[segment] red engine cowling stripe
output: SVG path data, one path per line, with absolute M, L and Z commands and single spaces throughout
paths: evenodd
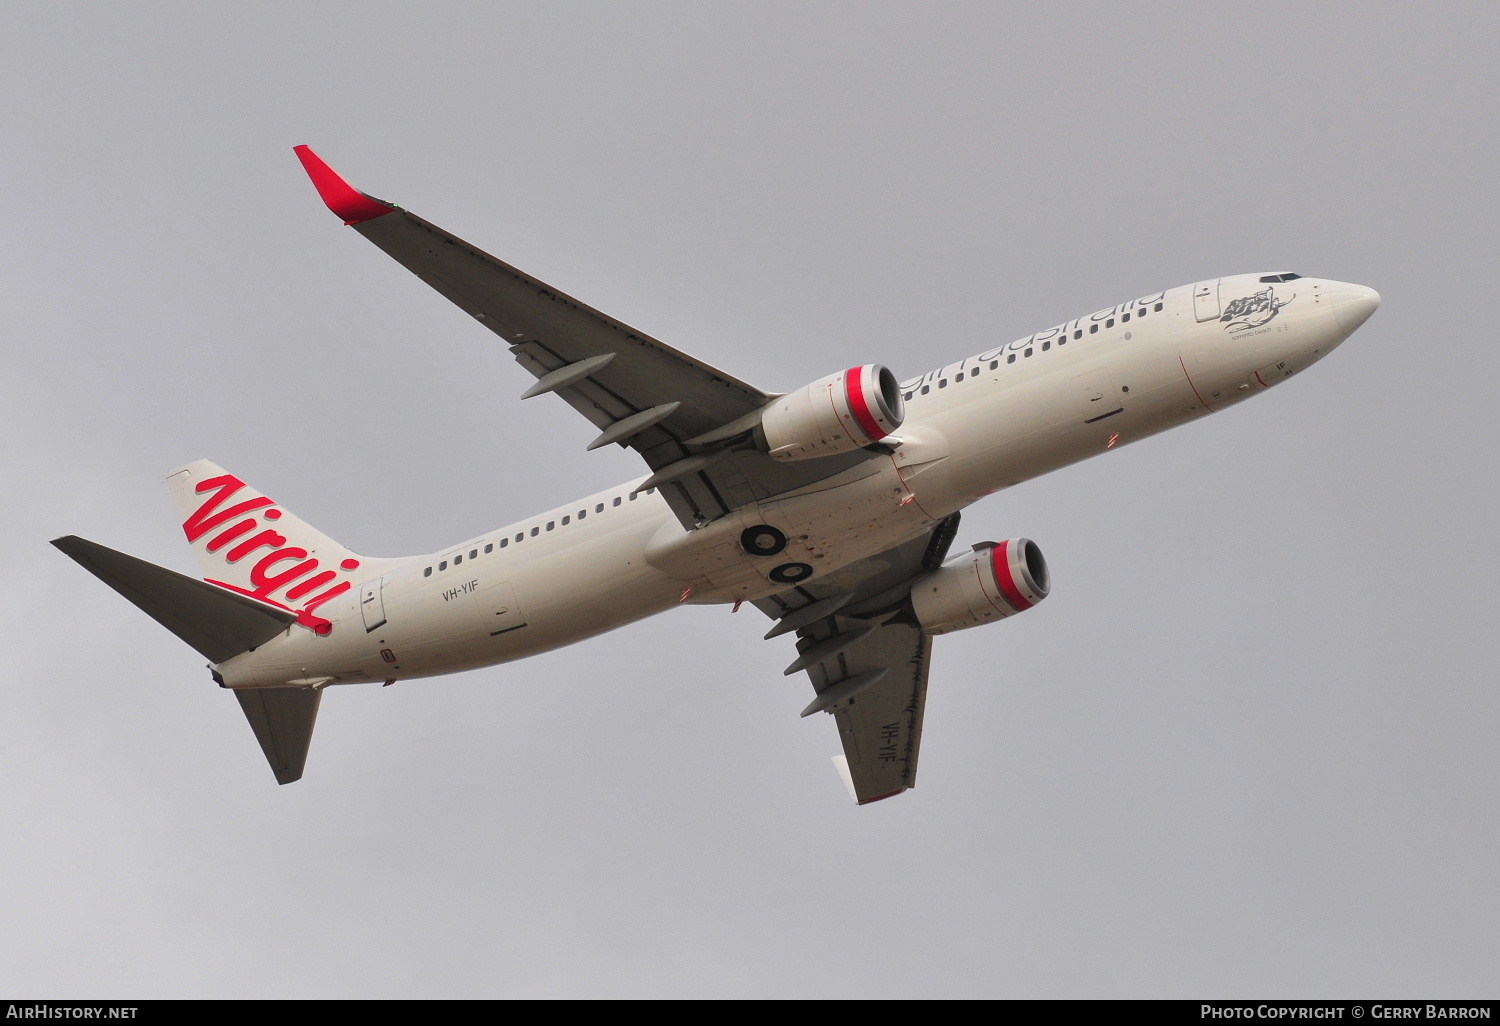
M 1010 540 L 999 542 L 992 551 L 993 567 L 998 586 L 1006 599 L 1017 612 L 1031 608 L 1032 604 L 1020 591 L 1011 573 L 1008 556 Z
M 877 441 L 886 436 L 887 432 L 883 430 L 871 413 L 863 391 L 863 366 L 851 368 L 846 371 L 844 384 L 851 411 L 857 423 L 870 442 Z

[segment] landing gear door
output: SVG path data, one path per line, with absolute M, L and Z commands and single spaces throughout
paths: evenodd
M 364 624 L 368 633 L 382 626 L 387 622 L 383 605 L 383 577 L 365 583 L 362 587 L 360 604 Z
M 1218 319 L 1221 314 L 1219 296 L 1218 279 L 1197 283 L 1193 290 L 1193 301 L 1196 320 L 1200 323 Z

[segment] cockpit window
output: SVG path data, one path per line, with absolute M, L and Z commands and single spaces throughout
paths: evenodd
M 1302 277 L 1299 273 L 1284 273 L 1283 274 L 1269 275 L 1263 276 L 1259 279 L 1261 283 L 1266 283 L 1270 284 L 1294 281 Z

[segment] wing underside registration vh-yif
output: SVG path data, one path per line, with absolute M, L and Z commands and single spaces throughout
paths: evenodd
M 587 449 L 619 444 L 642 455 L 646 476 L 464 541 L 414 557 L 372 558 L 348 550 L 233 474 L 204 459 L 178 469 L 167 480 L 201 577 L 186 576 L 71 535 L 53 543 L 208 658 L 215 682 L 233 690 L 280 783 L 301 778 L 323 690 L 334 684 L 381 683 L 450 673 L 536 655 L 685 603 L 751 603 L 775 621 L 766 636 L 796 639 L 787 674 L 807 673 L 813 694 L 801 715 L 830 714 L 843 749 L 834 762 L 855 800 L 863 804 L 901 793 L 915 784 L 934 637 L 1012 617 L 1046 598 L 1051 582 L 1039 545 L 1024 537 L 978 542 L 951 556 L 963 509 L 988 494 L 1236 403 L 1284 380 L 1327 354 L 1373 314 L 1380 297 L 1367 287 L 1281 271 L 1221 277 L 1132 299 L 983 351 L 903 381 L 879 363 L 853 365 L 786 393 L 762 391 L 601 313 L 394 204 L 360 193 L 304 145 L 295 151 L 325 204 L 346 223 L 499 338 L 532 380 L 520 397 L 555 395 L 585 417 L 597 432 Z

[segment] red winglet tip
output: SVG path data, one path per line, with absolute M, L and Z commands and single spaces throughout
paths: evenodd
M 394 211 L 395 207 L 360 192 L 351 185 L 325 162 L 307 145 L 297 145 L 294 150 L 324 203 L 349 226 L 383 216 Z

